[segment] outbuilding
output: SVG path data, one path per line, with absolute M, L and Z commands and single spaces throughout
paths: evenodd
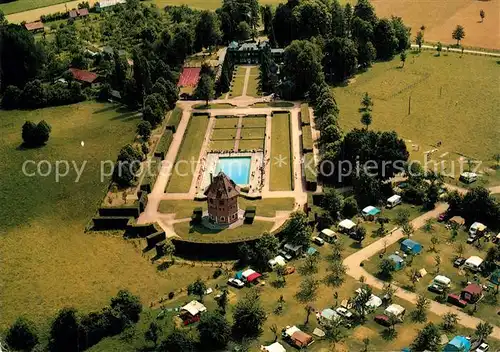
M 347 233 L 349 233 L 353 231 L 356 225 L 352 220 L 348 219 L 343 219 L 338 225 L 340 231 Z
M 379 213 L 380 215 L 380 209 L 377 208 L 373 206 L 368 206 L 363 209 L 362 210 L 362 216 L 366 219 L 372 221 Z
M 332 243 L 336 241 L 337 239 L 337 234 L 333 231 L 327 228 L 321 231 L 320 236 L 323 239 L 327 242 Z
M 422 250 L 422 245 L 419 243 L 410 239 L 405 239 L 405 240 L 401 242 L 401 246 L 400 247 L 401 251 L 402 251 L 408 254 L 412 254 L 414 255 L 419 254 Z
M 478 301 L 482 296 L 483 289 L 480 285 L 476 284 L 472 283 L 474 284 L 470 284 L 463 289 L 461 293 L 461 298 L 469 303 L 474 303 Z
M 396 271 L 398 271 L 402 269 L 405 265 L 404 259 L 400 257 L 401 256 L 394 254 L 392 254 L 388 256 L 388 259 L 393 262 L 395 272 Z
M 456 336 L 444 347 L 443 352 L 469 352 L 471 348 L 471 344 L 470 340 L 463 336 Z
M 483 259 L 477 256 L 471 256 L 465 261 L 464 266 L 464 267 L 473 271 L 479 271 L 482 263 L 483 263 Z

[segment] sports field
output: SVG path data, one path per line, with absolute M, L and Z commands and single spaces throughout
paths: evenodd
M 109 179 L 100 182 L 100 166 L 102 161 L 115 161 L 120 148 L 134 139 L 136 124 L 140 121 L 136 114 L 121 110 L 109 104 L 82 103 L 75 105 L 27 111 L 0 111 L 0 152 L 3 157 L 0 166 L 0 183 L 2 187 L 0 194 L 0 255 L 2 263 L 0 278 L 2 285 L 0 292 L 0 330 L 12 323 L 15 318 L 22 314 L 40 323 L 53 316 L 60 308 L 70 305 L 83 310 L 100 309 L 121 288 L 127 288 L 140 296 L 145 304 L 176 287 L 184 287 L 187 279 L 181 267 L 169 270 L 168 275 L 160 273 L 142 255 L 141 245 L 137 242 L 124 241 L 120 235 L 84 233 L 84 228 L 105 195 Z M 84 171 L 77 183 L 74 168 L 57 183 L 53 177 L 26 177 L 22 171 L 22 165 L 25 160 L 46 160 L 54 167 L 56 161 L 67 160 L 71 165 L 73 161 L 79 167 L 86 161 Z M 37 121 L 44 119 L 53 126 L 51 136 L 47 145 L 41 148 L 25 150 L 21 148 L 21 127 L 25 120 Z M 26 170 L 31 174 L 36 168 L 31 166 Z M 46 162 L 41 171 L 47 171 Z
M 500 104 L 498 104 L 498 88 L 500 84 L 500 65 L 497 59 L 480 56 L 441 53 L 441 57 L 436 57 L 434 52 L 425 51 L 420 54 L 409 53 L 404 69 L 397 57 L 393 61 L 375 64 L 370 70 L 353 78 L 347 87 L 334 88 L 334 94 L 340 109 L 340 123 L 344 130 L 362 127 L 358 110 L 362 95 L 367 91 L 374 101 L 372 129 L 383 130 L 395 130 L 399 135 L 408 140 L 411 148 L 418 148 L 422 159 L 423 151 L 434 149 L 433 158 L 445 157 L 451 153 L 458 153 L 492 163 L 492 155 L 498 152 L 498 116 L 500 116 Z M 411 102 L 411 114 L 407 114 Z M 439 141 L 441 146 L 437 147 Z

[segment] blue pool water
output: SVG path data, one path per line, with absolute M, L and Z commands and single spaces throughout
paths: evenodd
M 238 185 L 245 185 L 249 183 L 250 169 L 251 161 L 251 157 L 219 157 L 218 164 L 216 170 L 216 174 L 222 171 Z

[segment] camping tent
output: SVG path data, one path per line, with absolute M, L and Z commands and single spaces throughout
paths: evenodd
M 422 249 L 422 245 L 417 242 L 414 241 L 409 239 L 405 239 L 402 243 L 401 241 L 401 246 L 400 248 L 403 252 L 411 254 L 416 254 L 420 253 Z
M 319 318 L 321 322 L 328 323 L 329 323 L 336 320 L 340 318 L 340 317 L 334 310 L 330 308 L 327 308 L 322 311 L 321 310 L 320 316 Z
M 471 348 L 471 343 L 466 337 L 462 336 L 455 336 L 444 348 L 443 352 L 469 352 Z
M 476 284 L 473 283 L 468 285 L 462 290 L 461 294 L 461 298 L 469 303 L 474 303 L 478 301 L 481 298 L 483 289 L 480 285 Z
M 189 313 L 193 317 L 205 311 L 206 311 L 206 307 L 201 303 L 195 300 L 193 300 L 181 308 L 181 314 L 185 313 Z
M 386 308 L 384 312 L 385 315 L 389 315 L 390 314 L 398 318 L 402 317 L 405 313 L 405 308 L 397 304 L 392 304 Z
M 388 259 L 393 262 L 394 268 L 396 271 L 400 270 L 404 267 L 405 263 L 403 259 L 399 255 L 393 254 L 388 256 Z
M 356 225 L 354 222 L 349 219 L 344 219 L 346 220 L 342 220 L 338 225 L 340 230 L 346 231 L 348 232 L 352 230 Z
M 489 279 L 489 281 L 496 285 L 499 285 L 500 283 L 500 269 L 497 269 L 497 270 L 493 272 Z
M 241 273 L 241 277 L 244 278 L 242 279 L 248 282 L 252 282 L 262 276 L 258 273 L 251 269 L 247 269 Z
M 363 209 L 362 208 L 362 213 L 363 217 L 372 219 L 377 215 L 380 213 L 380 209 L 377 208 L 373 206 L 368 206 Z
M 326 241 L 330 243 L 334 242 L 337 238 L 337 236 L 335 232 L 331 230 L 326 228 L 321 231 L 320 236 L 322 238 Z
M 375 309 L 381 306 L 382 304 L 382 299 L 372 294 L 369 299 L 366 303 L 365 305 L 370 308 Z M 357 288 L 355 292 L 359 294 L 364 290 L 361 288 Z
M 266 352 L 286 352 L 286 349 L 278 342 L 276 342 L 272 344 L 267 346 L 261 346 L 261 351 Z
M 277 256 L 274 258 L 269 260 L 268 263 L 271 268 L 275 268 L 277 266 L 285 266 L 286 264 L 286 263 L 285 259 L 281 256 Z
M 475 271 L 479 270 L 482 263 L 483 263 L 483 259 L 477 256 L 470 256 L 466 261 L 464 265 L 465 268 L 468 268 Z
M 306 250 L 306 255 L 309 256 L 315 255 L 320 253 L 313 247 L 309 247 L 307 251 Z

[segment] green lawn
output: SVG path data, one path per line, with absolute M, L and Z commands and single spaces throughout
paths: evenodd
M 420 269 L 425 268 L 428 274 L 417 283 L 415 291 L 423 294 L 430 299 L 435 299 L 437 295 L 427 290 L 427 287 L 437 274 L 445 275 L 452 280 L 451 293 L 460 293 L 463 287 L 463 282 L 467 281 L 465 272 L 453 267 L 453 262 L 456 256 L 456 247 L 458 243 L 463 243 L 465 251 L 463 256 L 466 258 L 473 255 L 477 255 L 484 259 L 488 248 L 494 245 L 490 243 L 483 245 L 483 249 L 478 249 L 474 246 L 465 243 L 468 236 L 465 230 L 461 230 L 459 234 L 454 242 L 450 242 L 450 231 L 446 229 L 443 224 L 435 224 L 434 229 L 430 234 L 418 229 L 412 239 L 422 244 L 424 248 L 421 254 L 416 256 L 410 266 L 395 273 L 393 280 L 399 285 L 412 289 L 412 285 L 407 275 L 412 268 Z M 478 310 L 474 315 L 491 323 L 496 325 L 500 325 L 500 317 L 496 314 L 496 310 L 482 300 L 478 305 Z M 365 262 L 365 269 L 373 274 L 378 273 L 378 265 L 381 260 L 377 254 Z M 392 254 L 396 251 L 400 250 L 400 244 L 396 243 L 388 247 L 386 255 Z M 436 235 L 440 242 L 436 246 L 436 252 L 431 251 L 432 246 L 431 241 L 432 235 Z M 438 273 L 437 271 L 435 258 L 436 254 L 440 256 L 441 262 Z M 487 285 L 487 280 L 479 276 L 482 283 Z M 472 307 L 466 307 L 463 311 L 468 312 Z M 470 275 L 468 280 L 472 280 L 472 275 Z
M 310 123 L 310 119 L 309 106 L 307 103 L 303 103 L 302 105 L 301 103 L 301 120 L 303 124 L 308 124 Z
M 259 128 L 261 127 L 256 128 L 246 127 L 241 130 L 241 135 L 242 139 L 264 139 L 265 135 L 265 128 Z
M 266 126 L 266 118 L 264 117 L 244 117 L 242 123 L 244 128 L 245 127 L 261 127 L 265 128 Z
M 256 221 L 252 224 L 245 224 L 233 229 L 213 230 L 207 228 L 202 225 L 195 225 L 191 226 L 189 222 L 178 223 L 174 225 L 174 229 L 177 234 L 184 239 L 195 242 L 227 242 L 240 241 L 246 239 L 259 238 L 265 231 L 269 231 L 273 227 L 273 222 L 261 221 Z
M 274 217 L 277 210 L 278 211 L 289 211 L 293 210 L 295 201 L 294 198 L 268 198 L 257 200 L 250 200 L 240 197 L 238 201 L 240 209 L 244 209 L 248 206 L 256 206 L 256 216 Z
M 57 4 L 65 2 L 60 0 L 16 0 L 18 1 L 7 2 L 0 4 L 0 10 L 6 15 L 25 11 Z
M 172 110 L 168 119 L 168 125 L 170 125 L 175 126 L 176 130 L 182 118 L 182 109 L 179 107 L 175 107 L 174 110 Z
M 305 175 L 307 181 L 314 182 L 318 181 L 317 180 L 317 171 L 314 159 L 314 156 L 312 152 L 309 152 L 304 154 Z
M 197 116 L 193 115 L 191 117 L 181 145 L 176 160 L 176 164 L 165 191 L 171 193 L 184 193 L 189 191 L 195 169 L 195 166 L 198 161 L 201 149 L 208 124 L 208 115 L 201 115 Z
M 221 129 L 214 129 L 212 133 L 211 140 L 215 141 L 218 140 L 234 140 L 236 133 L 237 129 L 231 128 L 225 128 Z
M 239 118 L 237 117 L 226 117 L 222 118 L 216 118 L 214 129 L 225 128 L 236 128 L 238 124 Z
M 180 218 L 186 218 L 190 217 L 193 213 L 194 208 L 201 207 L 205 210 L 207 209 L 207 205 L 206 201 L 179 200 L 161 200 L 159 207 L 159 212 L 164 213 L 174 213 L 176 214 L 175 218 L 179 219 Z
M 422 152 L 432 148 L 439 140 L 443 143 L 433 155 L 433 159 L 440 160 L 445 152 L 459 153 L 486 161 L 491 161 L 493 154 L 498 152 L 498 116 L 500 116 L 500 104 L 498 104 L 498 88 L 500 84 L 500 67 L 498 59 L 471 55 L 448 54 L 435 57 L 433 52 L 426 51 L 418 55 L 410 53 L 403 69 L 398 57 L 389 62 L 377 63 L 366 72 L 356 76 L 348 86 L 333 89 L 337 103 L 342 111 L 339 122 L 344 130 L 362 127 L 358 110 L 362 96 L 367 91 L 374 101 L 373 114 L 373 123 L 370 128 L 378 130 L 396 130 L 401 137 L 411 140 L 410 144 L 420 145 L 420 157 L 423 158 Z M 408 116 L 408 103 L 411 95 L 411 114 Z M 459 157 L 456 153 L 454 159 Z
M 261 93 L 259 89 L 259 81 L 260 83 L 259 76 L 259 71 L 260 73 L 259 67 L 252 67 L 250 70 L 250 74 L 248 83 L 246 95 L 249 96 L 256 97 L 260 97 Z
M 243 93 L 244 83 L 246 71 L 246 67 L 244 66 L 238 66 L 233 76 L 233 78 L 231 88 L 229 93 L 229 97 L 234 97 L 241 96 Z
M 263 150 L 264 146 L 264 140 L 260 139 L 256 139 L 252 140 L 240 140 L 239 145 L 239 149 L 240 151 L 259 150 Z
M 233 151 L 235 142 L 234 140 L 215 140 L 217 141 L 212 140 L 210 143 L 210 150 L 217 151 Z
M 302 127 L 302 134 L 303 148 L 305 149 L 312 150 L 313 148 L 313 143 L 311 126 L 310 125 L 306 125 Z
M 275 113 L 272 118 L 271 151 L 270 190 L 276 191 L 291 190 L 291 185 L 292 169 L 290 131 L 289 121 L 290 117 L 289 113 Z
M 127 288 L 140 296 L 145 304 L 176 287 L 184 287 L 188 279 L 185 270 L 180 267 L 168 272 L 168 276 L 158 272 L 155 267 L 142 257 L 143 242 L 124 241 L 120 234 L 84 233 L 84 229 L 104 197 L 109 183 L 109 177 L 100 182 L 101 162 L 109 161 L 114 162 L 121 147 L 133 141 L 137 124 L 140 120 L 136 114 L 109 104 L 87 102 L 81 104 L 28 111 L 0 111 L 0 152 L 3 157 L 0 167 L 0 182 L 2 186 L 0 214 L 0 255 L 2 259 L 0 301 L 0 330 L 4 329 L 20 315 L 24 315 L 40 323 L 46 323 L 61 307 L 72 306 L 86 311 L 101 309 L 120 288 Z M 73 167 L 68 175 L 57 183 L 53 175 L 46 177 L 29 177 L 22 174 L 22 166 L 25 160 L 46 160 L 54 167 L 56 161 L 68 160 L 70 164 L 73 160 L 79 168 L 87 162 L 79 181 L 75 183 L 76 173 Z M 21 149 L 21 127 L 25 120 L 39 121 L 44 118 L 53 128 L 48 145 L 37 149 Z M 32 173 L 35 167 L 29 166 L 26 171 Z
M 294 106 L 294 104 L 290 102 L 283 101 L 279 101 L 277 102 L 261 102 L 253 104 L 252 107 L 257 108 L 266 108 L 270 107 L 275 108 L 290 108 Z
M 203 104 L 194 105 L 193 108 L 194 109 L 198 110 L 215 109 L 227 109 L 234 108 L 235 106 L 231 104 L 227 103 L 216 103 L 210 104 L 209 102 L 209 105 Z

